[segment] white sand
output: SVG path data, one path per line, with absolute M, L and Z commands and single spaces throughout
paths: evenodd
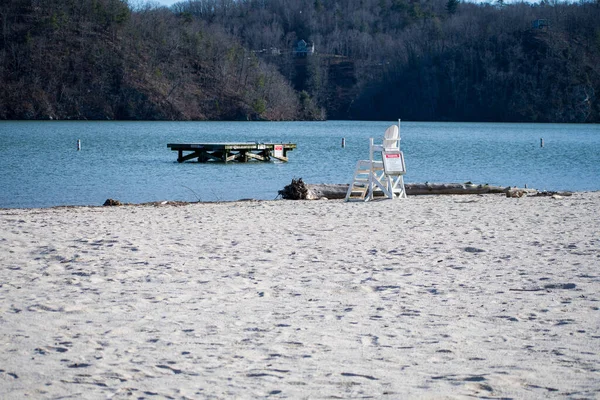
M 266 398 L 494 398 L 600 398 L 600 191 L 562 198 L 506 198 L 500 195 L 423 197 L 366 203 L 272 201 L 190 205 L 0 210 L 0 398 Z

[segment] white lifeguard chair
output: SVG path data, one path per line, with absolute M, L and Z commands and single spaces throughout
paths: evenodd
M 406 171 L 403 153 L 400 150 L 399 121 L 398 125 L 392 125 L 385 132 L 382 144 L 375 144 L 373 138 L 370 138 L 370 155 L 369 160 L 361 160 L 357 162 L 352 183 L 349 186 L 345 201 L 367 201 L 372 200 L 376 197 L 394 199 L 403 198 L 407 198 L 403 177 Z

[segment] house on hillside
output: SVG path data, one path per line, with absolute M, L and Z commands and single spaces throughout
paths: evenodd
M 544 30 L 548 28 L 549 26 L 549 21 L 546 19 L 535 19 L 537 20 L 533 20 L 531 24 L 532 29 L 537 29 Z
M 294 47 L 293 50 L 294 55 L 299 56 L 306 56 L 315 52 L 314 43 L 307 42 L 304 40 L 299 40 Z

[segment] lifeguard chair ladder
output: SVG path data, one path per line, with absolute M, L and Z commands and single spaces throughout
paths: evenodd
M 374 144 L 373 138 L 370 138 L 370 155 L 369 160 L 360 160 L 357 162 L 352 182 L 349 186 L 345 201 L 366 201 L 373 200 L 375 196 L 393 199 L 402 198 L 406 198 L 406 192 L 403 177 L 406 171 L 403 154 L 400 150 L 399 145 L 400 140 L 399 133 L 399 122 L 398 126 L 394 125 L 390 126 L 386 131 L 384 135 L 384 139 L 381 145 Z

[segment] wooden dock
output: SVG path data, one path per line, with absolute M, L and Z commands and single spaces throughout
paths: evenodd
M 288 143 L 266 143 L 247 142 L 243 143 L 193 143 L 183 144 L 175 143 L 167 144 L 167 147 L 174 151 L 178 151 L 178 156 L 177 161 L 181 163 L 189 160 L 196 159 L 201 163 L 210 162 L 228 162 L 232 161 L 243 162 L 254 160 L 266 162 L 275 159 L 286 162 L 288 161 L 287 153 L 296 148 L 296 144 Z

